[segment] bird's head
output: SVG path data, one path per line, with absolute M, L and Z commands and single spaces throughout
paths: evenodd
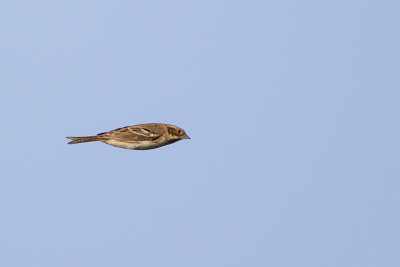
M 171 141 L 175 142 L 186 139 L 191 139 L 182 128 L 175 126 L 171 125 L 167 125 L 168 133 L 168 134 L 171 139 Z

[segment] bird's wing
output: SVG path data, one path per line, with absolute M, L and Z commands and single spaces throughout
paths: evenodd
M 99 134 L 97 135 L 106 139 L 115 139 L 129 142 L 130 141 L 149 141 L 158 139 L 162 134 L 160 131 L 155 131 L 157 130 L 153 127 L 149 126 L 129 126 L 121 128 L 120 128 L 113 130 L 109 132 Z

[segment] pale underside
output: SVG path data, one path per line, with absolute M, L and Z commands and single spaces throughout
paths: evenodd
M 104 140 L 103 142 L 110 145 L 121 148 L 128 149 L 145 150 L 157 148 L 161 146 L 168 144 L 166 143 L 150 141 L 134 141 L 132 142 L 122 141 L 114 139 L 110 139 L 108 140 Z

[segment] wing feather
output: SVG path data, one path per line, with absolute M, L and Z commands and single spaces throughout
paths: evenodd
M 131 141 L 149 141 L 158 139 L 162 135 L 162 131 L 157 126 L 153 125 L 137 125 L 133 126 L 129 126 L 116 129 L 109 132 L 97 134 L 101 137 L 108 139 L 114 139 L 128 142 Z

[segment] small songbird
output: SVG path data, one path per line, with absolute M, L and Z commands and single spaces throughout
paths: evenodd
M 167 124 L 153 123 L 142 124 L 124 127 L 120 128 L 93 136 L 81 137 L 65 137 L 72 140 L 67 144 L 74 144 L 86 142 L 100 141 L 113 146 L 126 149 L 145 150 L 157 148 L 166 145 L 171 144 L 184 139 L 190 139 L 190 137 L 186 134 L 184 130 L 179 127 Z

